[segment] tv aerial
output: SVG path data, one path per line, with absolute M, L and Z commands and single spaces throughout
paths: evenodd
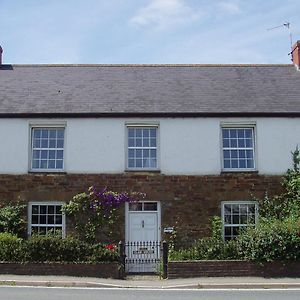
M 284 28 L 288 29 L 289 33 L 290 44 L 291 52 L 288 54 L 291 55 L 292 51 L 293 41 L 292 37 L 291 24 L 290 22 L 286 22 L 282 24 L 277 26 L 266 29 L 269 31 L 284 27 Z

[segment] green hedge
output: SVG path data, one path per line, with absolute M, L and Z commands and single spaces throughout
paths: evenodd
M 175 251 L 171 250 L 169 255 L 169 259 L 174 261 L 177 260 L 220 260 L 237 259 L 239 256 L 235 241 L 231 241 L 225 242 L 219 238 L 211 237 L 203 238 L 195 242 L 193 246 L 187 249 L 182 249 Z
M 9 233 L 0 233 L 0 261 L 25 262 L 84 262 L 91 263 L 116 261 L 119 258 L 116 249 L 107 249 L 106 244 L 94 244 L 92 245 L 71 237 L 63 239 L 53 236 L 34 236 L 26 240 L 17 237 Z
M 170 251 L 169 259 L 174 261 L 177 260 L 228 260 L 237 259 L 260 262 L 271 261 L 300 261 L 300 219 L 291 219 L 279 220 L 275 219 L 271 220 L 264 219 L 256 228 L 250 228 L 244 232 L 235 240 L 225 242 L 220 239 L 215 237 L 209 238 L 204 238 L 196 241 L 192 247 L 175 251 Z
M 300 220 L 296 221 L 287 219 L 288 220 L 276 220 L 265 222 L 256 228 L 249 230 L 241 235 L 237 240 L 237 244 L 238 250 L 243 258 L 247 260 L 258 261 L 295 261 L 300 260 Z

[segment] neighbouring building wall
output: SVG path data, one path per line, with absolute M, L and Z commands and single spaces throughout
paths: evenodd
M 93 174 L 102 173 L 119 174 L 124 172 L 126 164 L 126 122 L 158 124 L 158 141 L 159 147 L 158 156 L 160 173 L 168 175 L 218 175 L 222 172 L 221 124 L 225 123 L 240 124 L 255 124 L 256 158 L 257 170 L 259 174 L 279 175 L 284 173 L 291 165 L 291 153 L 300 142 L 300 138 L 296 133 L 300 131 L 300 120 L 296 118 L 221 118 L 168 118 L 146 119 L 128 119 L 97 118 L 93 119 L 36 120 L 20 119 L 0 119 L 0 137 L 1 143 L 0 154 L 0 174 L 27 174 L 29 169 L 30 151 L 30 125 L 47 124 L 65 124 L 65 154 L 64 158 L 65 172 L 79 174 L 83 173 Z

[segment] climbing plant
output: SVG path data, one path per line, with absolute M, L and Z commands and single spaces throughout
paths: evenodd
M 80 193 L 74 196 L 70 202 L 63 206 L 63 211 L 70 217 L 74 223 L 76 231 L 80 238 L 90 243 L 94 243 L 100 239 L 109 239 L 113 232 L 115 224 L 119 216 L 118 209 L 125 203 L 137 202 L 145 197 L 146 194 L 134 192 L 124 192 L 120 193 L 111 191 L 106 188 L 99 190 L 92 186 L 87 191 Z

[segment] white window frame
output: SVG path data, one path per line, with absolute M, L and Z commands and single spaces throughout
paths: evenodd
M 250 201 L 222 201 L 221 204 L 221 211 L 222 231 L 222 237 L 224 241 L 225 239 L 225 228 L 228 227 L 238 227 L 238 228 L 250 226 L 256 227 L 258 223 L 258 217 L 259 211 L 258 202 L 256 201 L 252 201 L 248 200 Z M 255 205 L 255 222 L 253 225 L 244 223 L 244 224 L 238 223 L 240 224 L 225 224 L 225 205 L 246 205 Z
M 222 172 L 253 172 L 257 171 L 257 148 L 256 144 L 257 144 L 256 124 L 255 122 L 251 122 L 243 123 L 242 122 L 230 123 L 221 122 L 220 131 L 220 141 L 221 159 L 221 163 L 222 167 L 221 168 Z M 253 150 L 253 168 L 225 168 L 224 165 L 224 154 L 223 149 L 224 151 L 223 142 L 223 129 L 252 129 L 253 135 L 253 147 L 249 148 L 250 149 L 244 148 L 240 148 L 238 147 L 234 148 L 228 147 L 228 150 Z M 227 149 L 226 147 L 225 150 Z
M 128 122 L 130 123 L 125 123 L 125 131 L 126 129 L 125 138 L 125 170 L 128 171 L 159 171 L 160 169 L 160 135 L 159 124 L 157 123 L 134 123 Z M 128 152 L 129 148 L 128 141 L 129 143 L 129 138 L 128 131 L 129 133 L 129 128 L 137 128 L 142 129 L 155 128 L 156 130 L 156 145 L 157 146 L 152 149 L 156 149 L 156 167 L 129 167 L 128 162 L 129 164 L 129 156 L 128 158 L 129 153 Z M 150 149 L 152 147 L 140 147 L 141 149 L 145 148 L 149 148 Z M 135 148 L 137 147 L 131 147 L 133 148 L 131 149 Z
M 30 124 L 29 129 L 30 130 L 29 137 L 29 142 L 30 140 L 29 147 L 29 171 L 32 172 L 39 173 L 39 172 L 43 173 L 47 172 L 54 173 L 58 173 L 65 172 L 65 168 L 66 154 L 65 156 L 66 150 L 66 123 L 44 123 L 40 122 L 42 123 L 36 123 Z M 62 161 L 63 159 L 63 164 L 62 168 L 57 169 L 55 168 L 34 168 L 32 167 L 33 161 L 33 133 L 34 129 L 63 129 L 64 131 L 64 143 L 63 152 L 63 156 Z M 55 150 L 57 149 L 56 147 Z
M 32 224 L 32 206 L 35 205 L 41 205 L 52 206 L 63 205 L 66 203 L 62 201 L 30 201 L 28 204 L 28 213 L 27 220 L 28 220 L 27 224 L 28 228 L 27 227 L 28 236 L 31 236 L 32 234 L 32 225 L 42 227 L 62 227 L 62 237 L 65 238 L 66 234 L 66 217 L 64 213 L 62 213 L 62 223 L 61 225 L 51 224 Z

